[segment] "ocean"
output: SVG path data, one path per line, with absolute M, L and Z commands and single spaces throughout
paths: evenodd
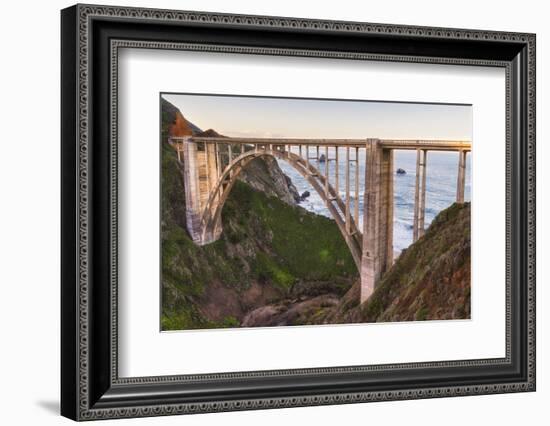
M 400 251 L 408 247 L 412 242 L 416 164 L 416 151 L 394 151 L 394 250 Z M 425 224 L 427 228 L 436 215 L 455 201 L 458 169 L 458 152 L 438 152 L 430 151 L 427 157 L 426 194 Z M 312 212 L 329 217 L 332 217 L 321 197 L 295 169 L 283 160 L 278 160 L 279 164 L 283 172 L 289 176 L 299 192 L 310 191 L 310 196 L 299 205 Z M 363 229 L 362 219 L 364 184 L 365 150 L 360 150 L 359 159 L 359 203 L 360 229 Z M 345 148 L 339 148 L 339 191 L 341 199 L 345 200 Z M 471 201 L 471 155 L 467 154 L 466 166 L 465 201 Z M 355 167 L 350 167 L 350 198 L 352 215 L 353 211 L 355 189 L 354 184 Z M 334 185 L 335 167 L 335 162 L 330 160 L 329 165 L 330 182 Z M 329 152 L 329 159 L 334 158 L 335 152 L 333 147 Z M 406 174 L 395 174 L 398 168 L 405 170 Z M 350 149 L 350 157 L 354 159 L 355 151 Z M 325 165 L 322 163 L 320 168 L 323 173 Z M 314 156 L 312 148 L 309 156 Z

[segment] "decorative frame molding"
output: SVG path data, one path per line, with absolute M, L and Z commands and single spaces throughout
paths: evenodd
M 314 405 L 527 391 L 535 390 L 535 40 L 533 34 L 347 22 L 118 7 L 77 5 L 62 11 L 62 177 L 62 414 L 76 420 L 83 420 Z M 506 71 L 506 203 L 506 358 L 497 359 L 271 371 L 119 379 L 117 364 L 117 125 L 117 91 L 118 49 L 123 47 L 205 51 L 282 56 L 301 56 L 362 60 L 435 63 L 503 67 Z M 300 34 L 313 32 L 331 37 L 342 34 L 375 39 L 371 51 L 327 50 L 314 47 L 263 47 L 247 45 L 175 40 L 172 33 L 160 34 L 167 27 L 201 29 L 214 27 L 237 33 L 271 31 L 299 39 Z M 433 370 L 438 377 L 453 369 L 486 368 L 491 366 L 516 372 L 513 380 L 480 380 L 467 385 L 451 384 L 421 387 L 397 385 L 391 389 L 379 389 L 371 382 L 361 388 L 354 382 L 361 374 L 392 373 L 397 377 L 411 370 Z M 313 392 L 281 391 L 274 387 L 269 397 L 254 397 L 253 389 L 269 387 L 268 380 L 280 378 L 319 381 L 326 387 L 334 375 L 350 377 L 350 385 L 337 392 L 322 392 L 323 385 Z M 423 44 L 418 50 L 426 53 L 440 42 L 457 47 L 456 52 L 465 52 L 463 46 L 480 48 L 463 56 L 413 55 L 385 51 L 387 43 L 397 41 L 410 45 Z M 162 389 L 192 385 L 213 394 L 207 398 L 183 396 L 169 399 Z M 251 386 L 235 396 L 212 391 L 228 380 L 250 380 Z M 159 41 L 143 40 L 124 28 L 127 23 L 139 23 L 147 31 L 159 31 Z M 109 178 L 98 178 L 98 163 Z M 109 256 L 98 261 L 100 246 Z M 108 277 L 107 283 L 98 284 L 98 276 Z M 108 230 L 108 236 L 95 233 L 104 228 Z M 136 396 L 137 386 L 141 393 L 149 396 Z M 101 138 L 107 139 L 103 146 L 98 142 Z

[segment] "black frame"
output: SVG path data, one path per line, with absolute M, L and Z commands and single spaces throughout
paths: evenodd
M 524 391 L 535 391 L 535 35 L 528 34 L 252 16 L 82 5 L 76 5 L 61 12 L 62 115 L 61 120 L 62 199 L 61 368 L 61 414 L 79 420 L 282 407 Z M 116 58 L 117 48 L 141 45 L 145 47 L 173 49 L 194 45 L 197 50 L 213 48 L 241 53 L 276 55 L 322 56 L 361 59 L 496 66 L 507 68 L 507 304 L 507 356 L 501 359 L 367 366 L 330 367 L 313 369 L 120 379 L 117 374 L 116 279 L 116 182 Z

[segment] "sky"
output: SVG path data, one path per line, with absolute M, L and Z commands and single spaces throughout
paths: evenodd
M 472 130 L 472 105 L 462 105 L 404 103 L 371 101 L 362 101 L 252 97 L 204 95 L 190 94 L 162 94 L 163 98 L 175 105 L 187 119 L 203 130 L 212 129 L 223 135 L 232 137 L 345 138 L 416 139 L 438 139 L 471 140 Z

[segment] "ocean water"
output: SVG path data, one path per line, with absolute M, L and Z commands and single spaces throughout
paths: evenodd
M 394 250 L 401 251 L 412 243 L 414 208 L 414 202 L 416 167 L 416 151 L 402 151 L 396 150 L 394 156 Z M 425 223 L 426 229 L 436 215 L 455 201 L 458 169 L 458 152 L 428 152 L 427 159 Z M 281 169 L 289 176 L 299 192 L 309 191 L 311 195 L 304 201 L 299 204 L 310 211 L 324 216 L 331 217 L 330 213 L 321 197 L 301 175 L 291 166 L 283 160 L 278 160 Z M 359 223 L 361 231 L 363 226 L 362 221 L 365 163 L 365 150 L 359 150 Z M 339 189 L 340 197 L 345 201 L 345 149 L 339 147 Z M 466 166 L 465 200 L 469 201 L 471 197 L 471 155 L 467 154 Z M 350 166 L 350 200 L 352 215 L 355 201 L 355 166 Z M 329 161 L 329 168 L 330 183 L 334 185 L 335 177 L 335 161 Z M 329 150 L 329 159 L 335 158 L 335 147 Z M 403 175 L 395 174 L 398 168 L 404 169 L 407 173 Z M 354 158 L 356 150 L 350 150 L 350 158 Z M 324 173 L 325 163 L 321 163 L 320 170 Z M 311 148 L 310 157 L 314 155 Z

